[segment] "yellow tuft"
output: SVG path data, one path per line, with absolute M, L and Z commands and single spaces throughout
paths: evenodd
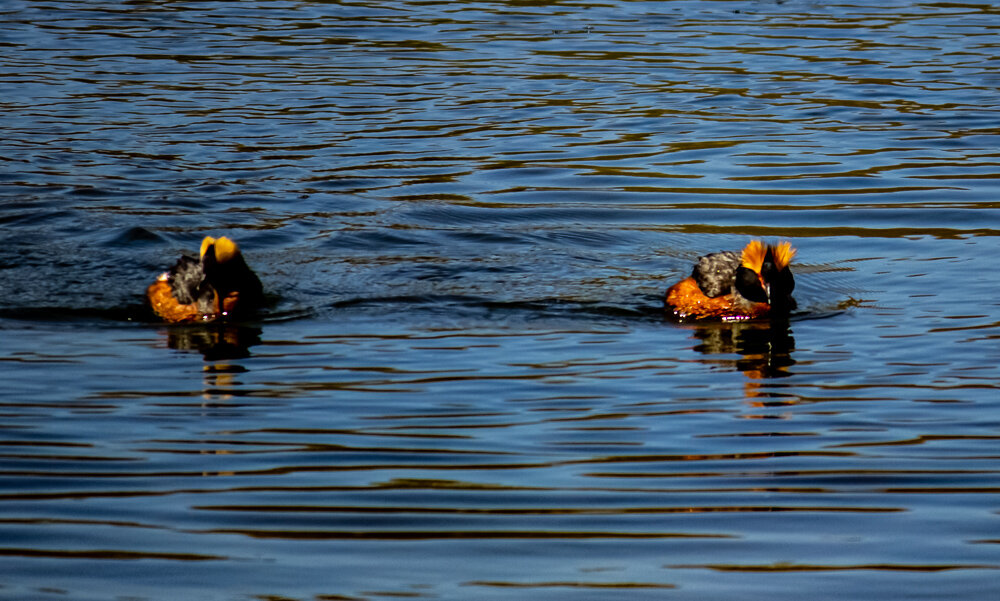
M 778 270 L 781 270 L 788 266 L 795 255 L 796 251 L 789 242 L 783 242 L 771 247 L 775 265 Z
M 231 260 L 235 257 L 239 255 L 239 249 L 236 243 L 228 238 L 224 237 L 220 237 L 214 241 L 215 254 L 216 258 L 219 263 L 225 263 Z
M 758 240 L 753 240 L 743 249 L 741 261 L 742 266 L 747 268 L 759 274 L 766 256 L 766 248 L 762 242 Z
M 782 270 L 788 266 L 795 255 L 796 251 L 789 242 L 782 242 L 776 245 L 765 245 L 761 241 L 753 240 L 742 250 L 741 265 L 759 274 L 769 251 L 771 252 L 775 266 L 778 270 Z
M 201 244 L 200 257 L 204 257 L 205 253 L 207 252 L 208 248 L 214 244 L 216 240 L 212 237 L 206 236 L 203 240 Z

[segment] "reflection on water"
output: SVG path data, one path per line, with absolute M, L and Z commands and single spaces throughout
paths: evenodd
M 751 405 L 760 407 L 787 402 L 786 395 L 768 392 L 761 380 L 790 376 L 789 368 L 796 364 L 792 357 L 795 343 L 789 322 L 780 320 L 740 323 L 699 324 L 690 327 L 694 337 L 700 341 L 693 349 L 706 355 L 705 362 L 723 366 L 740 371 L 747 379 L 744 385 L 744 394 L 747 400 L 752 399 Z M 714 355 L 738 355 L 738 358 L 730 359 L 715 358 Z
M 260 343 L 261 330 L 259 327 L 222 323 L 170 326 L 165 329 L 167 346 L 172 349 L 184 351 L 195 351 L 201 353 L 206 361 L 215 361 L 250 357 L 250 347 Z
M 727 364 L 737 369 L 751 379 L 775 378 L 787 376 L 789 367 L 796 363 L 791 357 L 794 346 L 794 340 L 789 323 L 786 321 L 775 320 L 762 322 L 739 323 L 700 324 L 691 328 L 694 337 L 701 342 L 694 349 L 707 355 L 740 354 L 740 358 Z
M 1000 303 L 996 299 L 999 46 L 996 9 L 984 3 L 752 1 L 375 3 L 351 2 L 130 3 L 14 3 L 0 7 L 0 124 L 0 598 L 5 599 L 321 600 L 398 598 L 733 599 L 989 598 L 997 589 L 998 404 Z M 675 324 L 662 311 L 663 292 L 703 253 L 742 247 L 750 237 L 793 241 L 798 312 L 788 323 Z M 142 308 L 142 291 L 163 268 L 207 234 L 238 238 L 274 301 L 258 323 L 165 327 Z

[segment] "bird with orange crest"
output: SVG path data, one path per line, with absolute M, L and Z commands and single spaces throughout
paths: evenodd
M 681 320 L 708 320 L 737 321 L 786 316 L 797 307 L 792 294 L 795 283 L 789 266 L 796 252 L 789 242 L 769 245 L 754 239 L 740 252 L 724 251 L 700 257 L 690 276 L 671 286 L 665 295 L 665 309 Z
M 247 264 L 237 244 L 226 237 L 215 238 L 205 237 L 202 241 L 199 258 L 182 256 L 170 270 L 160 275 L 154 283 L 147 288 L 146 298 L 155 314 L 170 323 L 207 322 L 241 317 L 253 312 L 263 304 L 263 292 L 260 280 Z

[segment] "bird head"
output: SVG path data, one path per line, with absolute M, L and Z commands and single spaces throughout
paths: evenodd
M 789 265 L 796 252 L 788 241 L 774 245 L 766 244 L 754 239 L 742 250 L 741 263 L 736 275 L 736 289 L 745 298 L 753 302 L 766 303 L 772 307 L 772 311 L 786 313 L 794 309 L 797 305 L 791 295 L 795 284 Z
M 218 289 L 221 285 L 225 289 L 226 274 L 239 267 L 241 263 L 245 264 L 238 246 L 235 242 L 226 237 L 214 238 L 207 236 L 202 240 L 200 255 L 202 264 L 209 282 Z
M 229 238 L 223 237 L 218 238 L 206 237 L 202 240 L 201 251 L 201 261 L 207 281 L 216 290 L 220 297 L 225 297 L 235 291 L 249 296 L 256 300 L 261 294 L 261 285 L 259 280 L 246 263 L 237 244 Z

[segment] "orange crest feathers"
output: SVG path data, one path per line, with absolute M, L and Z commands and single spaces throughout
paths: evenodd
M 203 257 L 210 247 L 214 247 L 215 258 L 218 263 L 225 263 L 229 261 L 240 253 L 237 243 L 226 237 L 221 237 L 217 239 L 206 235 L 201 244 L 200 256 Z
M 790 242 L 783 242 L 781 243 L 770 247 L 774 258 L 775 265 L 779 271 L 788 266 L 795 255 L 797 251 L 791 246 Z
M 212 237 L 206 236 L 203 240 L 201 244 L 200 252 L 199 256 L 203 258 L 206 252 L 207 252 L 208 248 L 214 244 L 216 240 Z
M 225 237 L 219 237 L 214 243 L 216 259 L 220 263 L 225 263 L 231 260 L 236 256 L 239 255 L 239 249 L 236 243 L 230 239 Z
M 742 250 L 741 265 L 759 274 L 769 251 L 772 255 L 775 266 L 779 271 L 786 268 L 790 263 L 796 252 L 789 242 L 782 242 L 776 245 L 764 245 L 760 240 L 753 240 Z
M 756 273 L 760 273 L 766 254 L 766 249 L 763 243 L 758 240 L 753 240 L 743 249 L 741 261 L 742 266 L 748 268 Z

